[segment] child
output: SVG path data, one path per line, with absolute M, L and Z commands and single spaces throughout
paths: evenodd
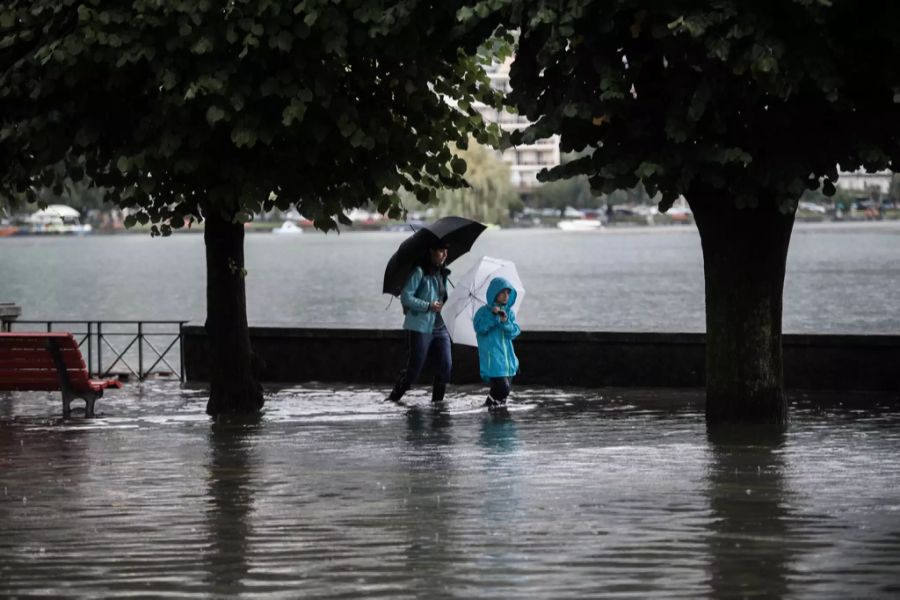
M 490 408 L 505 404 L 511 389 L 511 378 L 518 373 L 519 362 L 514 352 L 512 340 L 518 336 L 521 330 L 516 321 L 514 312 L 512 308 L 516 299 L 516 291 L 508 281 L 498 277 L 490 281 L 486 298 L 487 304 L 476 311 L 473 322 L 477 338 L 481 378 L 490 384 L 490 393 L 484 405 Z

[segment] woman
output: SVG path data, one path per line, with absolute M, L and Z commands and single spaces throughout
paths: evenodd
M 427 359 L 430 359 L 434 374 L 432 396 L 432 402 L 443 401 L 452 366 L 450 338 L 440 313 L 447 298 L 447 277 L 451 271 L 443 267 L 447 257 L 447 245 L 442 241 L 437 239 L 428 250 L 421 266 L 416 266 L 406 283 L 400 295 L 405 315 L 403 326 L 407 333 L 408 355 L 406 367 L 400 374 L 387 400 L 398 402 L 407 390 L 416 383 Z

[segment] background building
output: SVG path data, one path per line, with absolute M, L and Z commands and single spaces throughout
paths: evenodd
M 880 171 L 873 173 L 869 173 L 864 170 L 858 170 L 853 172 L 839 172 L 839 178 L 835 185 L 841 189 L 853 192 L 858 192 L 864 195 L 869 193 L 873 188 L 878 190 L 881 194 L 885 195 L 889 193 L 893 174 L 889 171 Z
M 541 185 L 537 178 L 537 173 L 543 169 L 555 166 L 560 163 L 559 136 L 555 135 L 549 138 L 538 140 L 532 144 L 511 147 L 502 152 L 502 160 L 509 165 L 511 183 L 520 194 L 526 194 Z M 531 123 L 522 116 L 499 110 L 479 103 L 476 107 L 486 120 L 498 123 L 504 131 L 510 132 L 526 128 Z M 511 59 L 501 63 L 495 63 L 487 69 L 493 88 L 505 94 L 510 93 L 509 70 Z

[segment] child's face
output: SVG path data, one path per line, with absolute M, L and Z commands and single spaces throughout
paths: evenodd
M 496 297 L 496 303 L 499 305 L 506 305 L 509 300 L 510 293 L 508 289 L 504 289 L 498 293 Z

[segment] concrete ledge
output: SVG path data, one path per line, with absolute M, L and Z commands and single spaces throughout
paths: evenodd
M 570 331 L 525 331 L 515 343 L 522 370 L 515 382 L 522 385 L 600 387 L 703 387 L 705 378 L 705 338 L 704 334 Z M 264 364 L 259 375 L 264 382 L 299 383 L 310 381 L 385 384 L 391 384 L 404 364 L 406 352 L 405 335 L 401 330 L 251 327 L 252 345 Z M 814 335 L 785 335 L 784 340 L 786 386 L 793 389 L 881 391 L 900 392 L 900 336 Z M 209 376 L 206 332 L 202 326 L 185 326 L 183 345 L 187 381 L 207 381 Z M 479 381 L 476 349 L 453 345 L 453 384 L 474 383 Z M 427 372 L 421 381 L 429 381 Z

